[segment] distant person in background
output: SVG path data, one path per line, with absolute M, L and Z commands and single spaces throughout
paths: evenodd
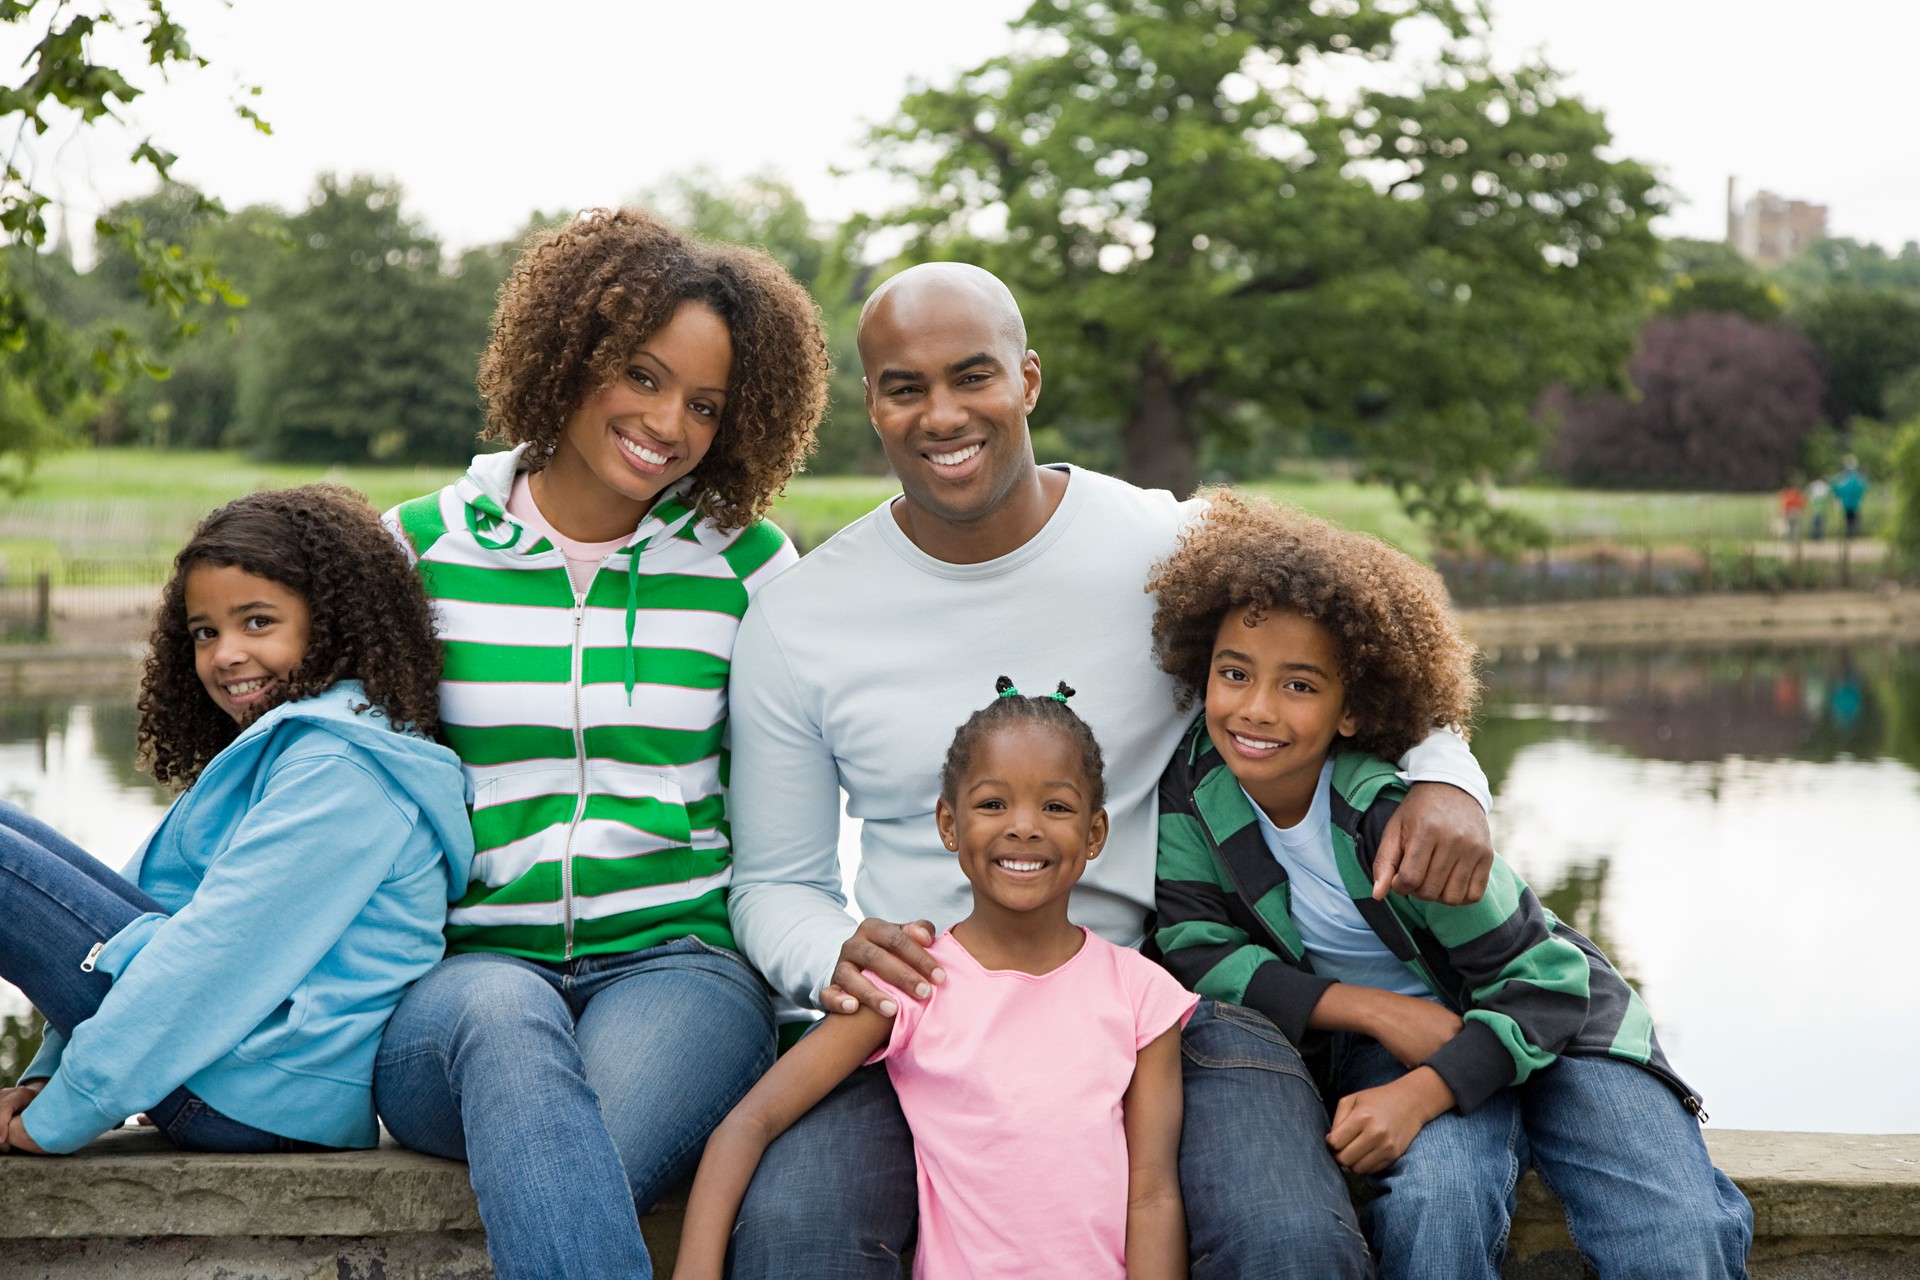
M 1799 521 L 1807 505 L 1807 494 L 1801 483 L 1800 478 L 1797 474 L 1781 492 L 1779 497 L 1780 509 L 1786 536 L 1789 540 L 1797 540 L 1799 536 Z
M 1807 505 L 1810 512 L 1810 540 L 1819 541 L 1824 537 L 1828 506 L 1831 490 L 1826 480 L 1817 478 L 1809 484 L 1807 492 Z
M 1842 510 L 1844 521 L 1844 536 L 1849 539 L 1858 537 L 1860 513 L 1869 484 L 1858 468 L 1856 456 L 1849 454 L 1844 457 L 1841 471 L 1831 478 L 1831 489 Z

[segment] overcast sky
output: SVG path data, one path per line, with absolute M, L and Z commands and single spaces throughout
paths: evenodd
M 511 236 L 532 212 L 618 202 L 676 172 L 703 164 L 728 177 L 771 168 L 791 180 L 822 217 L 886 205 L 887 185 L 859 172 L 864 124 L 886 118 L 912 80 L 939 82 L 1008 46 L 1007 24 L 1026 0 L 707 0 L 700 4 L 651 0 L 470 0 L 463 4 L 360 0 L 173 0 L 208 70 L 178 75 L 135 105 L 136 124 L 182 157 L 177 173 L 237 207 L 257 201 L 300 208 L 320 171 L 369 172 L 402 182 L 411 211 L 455 247 Z M 1721 238 L 1727 179 L 1829 206 L 1833 232 L 1894 246 L 1920 237 L 1920 166 L 1914 163 L 1917 106 L 1911 60 L 1920 42 L 1920 2 L 1908 0 L 1651 0 L 1494 0 L 1495 45 L 1506 57 L 1541 48 L 1576 92 L 1605 111 L 1620 152 L 1654 164 L 1679 198 L 1666 233 Z M 131 146 L 121 137 L 50 138 L 31 157 L 85 221 L 100 203 L 147 188 L 117 160 Z M 262 84 L 257 106 L 275 127 L 272 138 L 255 136 L 228 106 L 238 83 Z M 17 64 L 24 32 L 0 32 L 0 61 Z

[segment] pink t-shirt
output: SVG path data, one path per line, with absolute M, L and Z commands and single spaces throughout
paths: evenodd
M 1199 998 L 1147 958 L 1089 933 L 1075 957 L 1045 976 L 984 968 L 947 932 L 930 948 L 948 975 L 924 1003 L 887 988 L 900 1006 L 887 1046 L 871 1059 L 885 1062 L 915 1140 L 920 1221 L 914 1280 L 1006 1279 L 1027 1276 L 1124 1279 L 1129 1170 L 1121 1105 L 1140 1049 L 1189 1017 Z
M 509 514 L 550 541 L 565 557 L 571 582 L 576 595 L 583 596 L 588 592 L 598 565 L 608 556 L 626 546 L 634 538 L 632 533 L 604 542 L 583 542 L 566 537 L 555 529 L 540 510 L 531 492 L 529 473 L 522 471 L 516 474 L 506 508 Z

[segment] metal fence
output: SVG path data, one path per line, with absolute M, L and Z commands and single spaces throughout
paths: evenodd
M 1683 596 L 1716 592 L 1769 592 L 1868 589 L 1896 580 L 1899 576 L 1883 542 L 1838 540 L 1622 546 L 1552 547 L 1511 558 L 1436 553 L 1433 559 L 1455 602 L 1465 607 L 1633 597 Z
M 57 632 L 65 639 L 82 643 L 123 640 L 131 618 L 137 631 L 149 616 L 170 568 L 166 561 L 130 558 L 65 558 L 45 564 L 10 562 L 0 569 L 0 642 L 42 642 L 54 639 Z

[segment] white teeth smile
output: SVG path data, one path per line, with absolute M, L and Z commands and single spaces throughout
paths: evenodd
M 654 466 L 665 466 L 670 460 L 670 455 L 658 453 L 623 436 L 615 436 L 622 448 L 631 455 Z
M 271 683 L 271 677 L 263 677 L 236 682 L 226 683 L 222 686 L 231 697 L 243 697 L 259 691 Z
M 1250 738 L 1236 733 L 1231 735 L 1235 742 L 1250 750 L 1261 751 L 1275 749 L 1282 745 L 1277 742 Z
M 1030 872 L 1042 870 L 1047 864 L 1043 861 L 1022 861 L 1007 859 L 997 859 L 995 864 L 1008 870 L 1016 872 Z
M 955 452 L 944 454 L 927 454 L 931 461 L 940 466 L 956 466 L 971 458 L 980 451 L 983 446 L 978 442 Z

